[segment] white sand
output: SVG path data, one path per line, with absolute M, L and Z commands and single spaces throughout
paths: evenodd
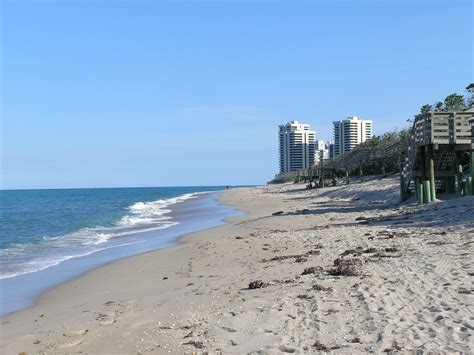
M 6 354 L 51 352 L 119 353 L 217 351 L 240 353 L 255 352 L 313 352 L 329 350 L 339 353 L 428 350 L 447 352 L 472 352 L 474 276 L 472 258 L 474 230 L 474 197 L 465 197 L 423 206 L 408 204 L 398 207 L 398 186 L 396 178 L 315 190 L 304 190 L 302 185 L 286 185 L 227 191 L 221 200 L 247 211 L 247 215 L 232 220 L 230 224 L 185 237 L 179 246 L 122 260 L 88 273 L 45 294 L 34 307 L 2 318 L 0 352 Z M 358 276 L 332 276 L 335 258 L 361 260 L 361 265 L 354 270 Z M 263 288 L 247 290 L 250 281 L 261 280 L 268 284 Z M 320 274 L 301 275 L 304 268 L 322 266 Z M 284 211 L 282 215 L 272 216 L 275 211 Z

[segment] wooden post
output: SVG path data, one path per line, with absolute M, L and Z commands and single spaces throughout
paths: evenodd
M 323 159 L 320 159 L 320 188 L 324 188 L 324 166 Z
M 434 162 L 433 151 L 433 145 L 429 145 L 428 147 L 427 145 L 427 155 L 429 171 L 430 191 L 430 199 L 433 203 L 436 199 L 436 195 L 435 174 Z
M 470 154 L 470 169 L 471 187 L 471 195 L 474 195 L 474 149 L 471 149 Z M 474 125 L 471 129 L 471 139 L 474 140 Z
M 424 202 L 426 203 L 430 203 L 431 201 L 430 186 L 430 182 L 429 180 L 425 180 L 423 183 L 423 190 Z
M 405 180 L 404 173 L 405 172 L 401 171 L 400 176 L 400 202 L 406 201 L 405 200 L 405 189 L 406 191 L 405 184 Z
M 420 168 L 421 172 L 422 198 L 420 203 L 423 204 L 428 202 L 429 191 L 426 191 L 427 183 L 426 185 L 427 180 L 426 171 L 426 156 L 425 147 L 421 145 L 420 150 Z
M 424 189 L 423 184 L 420 178 L 418 178 L 418 184 L 417 182 L 418 188 L 418 200 L 420 204 L 424 204 Z
M 345 171 L 345 174 L 346 184 L 349 184 L 350 183 L 349 172 L 347 168 Z
M 419 193 L 418 182 L 418 178 L 415 178 L 414 181 L 415 193 L 415 197 L 418 202 L 419 199 Z
M 456 152 L 455 154 L 456 158 L 456 176 L 458 189 L 457 193 L 460 195 L 464 194 L 463 193 L 462 173 L 462 167 L 461 156 L 460 152 Z

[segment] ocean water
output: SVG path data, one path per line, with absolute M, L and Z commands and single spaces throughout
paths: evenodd
M 29 306 L 41 292 L 57 284 L 105 263 L 128 256 L 173 245 L 179 236 L 222 224 L 224 219 L 239 214 L 235 210 L 218 202 L 218 192 L 224 187 L 215 186 L 211 187 L 119 188 L 97 189 L 76 189 L 0 191 L 0 315 Z

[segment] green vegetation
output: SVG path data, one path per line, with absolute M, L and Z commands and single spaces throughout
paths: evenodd
M 423 105 L 420 110 L 420 114 L 426 114 L 432 112 L 458 112 L 465 111 L 469 109 L 474 107 L 474 83 L 470 83 L 466 88 L 467 93 L 465 97 L 456 93 L 451 94 L 446 97 L 443 102 L 440 101 L 434 104 L 434 106 L 427 104 Z
M 296 178 L 297 174 L 297 172 L 290 172 L 292 173 L 287 173 L 279 174 L 275 175 L 275 176 L 272 180 L 267 183 L 271 184 L 279 184 L 283 183 L 294 182 Z

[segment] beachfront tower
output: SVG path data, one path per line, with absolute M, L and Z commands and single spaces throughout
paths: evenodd
M 315 160 L 315 131 L 311 131 L 309 124 L 303 124 L 296 121 L 291 121 L 286 124 L 279 126 L 279 157 L 280 173 L 284 173 L 294 171 L 311 168 L 314 164 Z
M 315 143 L 315 164 L 317 165 L 319 164 L 321 159 L 326 160 L 324 159 L 329 159 L 329 142 L 322 140 L 316 140 Z
M 373 122 L 370 120 L 362 120 L 355 116 L 351 116 L 344 120 L 340 121 L 333 121 L 334 147 L 334 156 L 338 156 L 353 150 L 355 146 L 368 140 L 373 136 Z

